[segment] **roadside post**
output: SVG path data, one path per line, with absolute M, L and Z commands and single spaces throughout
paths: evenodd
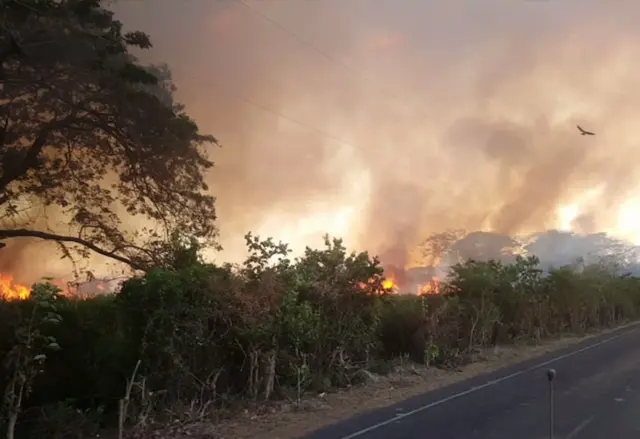
M 547 376 L 549 384 L 549 438 L 554 439 L 554 380 L 556 376 L 556 372 L 555 369 L 549 369 L 547 372 Z

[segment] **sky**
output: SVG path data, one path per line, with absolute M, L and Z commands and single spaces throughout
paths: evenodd
M 452 227 L 515 234 L 558 228 L 587 233 L 603 230 L 640 243 L 640 174 L 635 163 L 640 155 L 637 124 L 640 93 L 640 5 L 630 1 L 571 0 L 523 1 L 511 0 L 456 1 L 414 0 L 272 0 L 239 1 L 187 0 L 119 0 L 113 8 L 126 27 L 150 33 L 155 47 L 142 57 L 145 62 L 167 62 L 173 72 L 179 99 L 204 130 L 216 136 L 224 147 L 211 153 L 216 165 L 209 178 L 218 203 L 223 259 L 238 259 L 243 247 L 242 235 L 249 230 L 290 242 L 294 248 L 319 244 L 323 233 L 344 237 L 348 245 L 399 258 L 429 233 Z M 575 124 L 596 132 L 596 136 L 580 136 Z
M 325 232 L 344 239 L 348 246 L 380 254 L 396 265 L 412 265 L 412 249 L 430 233 L 456 228 L 518 234 L 557 228 L 583 233 L 603 231 L 640 243 L 640 194 L 638 106 L 640 99 L 640 3 L 631 1 L 573 0 L 453 0 L 152 0 L 118 0 L 111 7 L 127 29 L 149 32 L 155 47 L 140 58 L 147 63 L 168 63 L 178 88 L 177 97 L 205 132 L 215 135 L 223 146 L 210 152 L 216 165 L 208 177 L 217 200 L 222 251 L 217 260 L 238 260 L 244 255 L 243 235 L 248 231 L 289 242 L 294 249 L 319 245 Z M 575 125 L 596 132 L 595 136 L 580 136 Z

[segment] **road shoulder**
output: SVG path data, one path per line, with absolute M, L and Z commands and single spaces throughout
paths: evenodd
M 478 353 L 476 361 L 454 371 L 447 371 L 434 368 L 426 368 L 415 364 L 398 362 L 392 373 L 384 376 L 372 375 L 366 384 L 330 393 L 306 398 L 299 403 L 293 402 L 283 402 L 275 403 L 252 410 L 245 410 L 242 415 L 206 427 L 207 432 L 215 437 L 246 439 L 254 438 L 269 439 L 298 438 L 319 429 L 365 413 L 391 406 L 407 399 L 487 373 L 545 356 L 584 343 L 588 343 L 597 337 L 604 337 L 613 332 L 622 330 L 631 325 L 625 325 L 620 327 L 583 336 L 567 336 L 552 340 L 547 340 L 536 346 L 526 345 L 501 346 Z

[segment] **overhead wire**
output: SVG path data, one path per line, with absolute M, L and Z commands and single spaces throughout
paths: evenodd
M 300 35 L 274 19 L 260 10 L 250 5 L 244 0 L 231 0 L 234 2 L 242 6 L 250 12 L 279 29 L 291 38 L 297 41 L 301 44 L 310 48 L 323 57 L 328 61 L 337 65 L 348 71 L 353 73 L 361 77 L 374 84 L 378 81 L 373 77 L 365 74 L 360 70 L 355 69 L 346 63 L 339 60 L 326 51 L 321 48 L 316 44 Z M 398 96 L 397 99 L 402 102 L 407 98 L 405 97 Z
M 234 94 L 230 96 L 238 101 L 258 109 L 262 111 L 267 112 L 294 124 L 302 127 L 342 146 L 355 150 L 359 150 L 368 154 L 372 153 L 379 154 L 375 149 L 365 147 L 352 142 L 349 142 L 321 128 L 309 124 L 286 114 L 267 105 L 260 104 L 244 96 Z M 398 161 L 394 161 L 394 166 L 403 168 L 411 173 L 415 172 L 415 168 L 410 167 L 408 162 Z M 427 186 L 420 180 L 412 180 L 412 184 L 419 186 L 430 191 L 431 188 Z
M 321 48 L 257 9 L 251 6 L 244 0 L 231 0 L 242 6 L 251 13 L 259 17 L 279 29 L 287 35 L 316 52 L 330 62 L 338 65 L 348 71 L 362 76 L 370 82 L 376 81 L 368 75 L 364 75 L 351 67 L 347 64 L 337 59 Z M 360 150 L 367 153 L 376 152 L 375 150 L 347 141 L 325 130 L 309 124 L 290 116 L 267 105 L 257 103 L 249 98 L 237 95 L 233 95 L 235 99 L 266 112 L 268 112 L 292 123 L 296 124 L 337 143 L 350 148 Z M 394 162 L 395 166 L 400 166 L 412 172 L 416 170 L 407 163 L 399 162 Z M 431 189 L 421 183 L 419 184 L 426 189 Z
M 310 48 L 322 56 L 329 61 L 337 64 L 350 71 L 355 72 L 352 68 L 345 63 L 338 60 L 327 52 L 295 32 L 270 17 L 261 11 L 251 6 L 244 0 L 232 0 L 235 2 L 243 6 L 253 14 L 258 16 L 278 28 L 286 34 L 300 43 Z

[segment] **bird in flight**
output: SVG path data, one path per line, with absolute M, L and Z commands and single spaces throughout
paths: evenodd
M 578 125 L 577 126 L 578 130 L 580 131 L 581 135 L 591 135 L 591 136 L 595 135 L 595 133 L 588 131 L 584 130 L 583 128 Z

